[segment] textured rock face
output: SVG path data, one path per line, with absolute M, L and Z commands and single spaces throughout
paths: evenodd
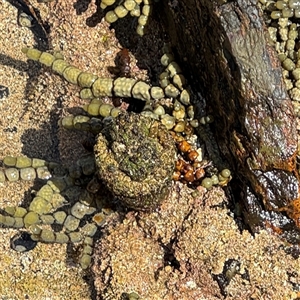
M 297 250 L 290 248 L 276 236 L 264 231 L 254 237 L 246 231 L 240 233 L 234 220 L 229 216 L 228 210 L 222 206 L 228 202 L 221 188 L 213 188 L 207 192 L 203 187 L 199 191 L 199 197 L 195 198 L 191 196 L 192 191 L 181 183 L 175 183 L 169 196 L 161 205 L 159 211 L 150 212 L 129 212 L 123 221 L 110 221 L 105 233 L 95 246 L 93 271 L 95 276 L 95 283 L 98 299 L 120 299 L 121 295 L 135 292 L 143 299 L 225 299 L 221 294 L 227 294 L 226 299 L 294 299 L 298 296 L 294 283 L 299 281 L 299 259 L 294 259 L 288 252 L 296 254 Z M 233 260 L 239 264 L 239 268 L 231 276 L 225 266 Z M 223 277 L 225 281 L 215 280 Z
M 121 201 L 127 206 L 139 210 L 147 210 L 157 207 L 166 196 L 170 190 L 175 161 L 175 149 L 174 142 L 167 130 L 160 122 L 138 115 L 132 113 L 130 114 L 122 114 L 117 119 L 109 118 L 102 133 L 98 135 L 95 150 L 96 162 L 99 169 L 99 176 L 105 183 L 110 191 Z

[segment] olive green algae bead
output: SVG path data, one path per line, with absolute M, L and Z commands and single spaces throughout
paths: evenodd
M 293 70 L 292 73 L 293 76 L 295 80 L 299 80 L 300 78 L 300 68 L 297 68 Z
M 224 169 L 221 171 L 221 175 L 225 178 L 229 178 L 231 175 L 231 173 L 229 169 Z
M 287 8 L 283 8 L 281 12 L 282 13 L 282 17 L 285 18 L 289 18 L 293 17 L 294 13 L 293 9 Z
M 169 130 L 170 130 L 174 127 L 175 123 L 175 117 L 168 115 L 170 114 L 166 114 L 161 116 L 161 123 Z
M 146 16 L 142 14 L 138 19 L 138 24 L 141 26 L 145 26 L 146 25 L 148 20 L 148 16 Z
M 156 115 L 160 115 L 161 116 L 165 114 L 165 110 L 163 106 L 159 105 L 157 105 L 153 111 Z
M 136 29 L 137 34 L 141 36 L 143 36 L 145 33 L 145 29 L 144 25 L 141 25 L 139 23 Z
M 123 18 L 128 14 L 128 10 L 122 5 L 117 6 L 114 10 L 114 11 L 118 18 Z
M 295 9 L 294 12 L 294 17 L 296 18 L 300 18 L 300 9 Z
M 19 180 L 19 170 L 15 168 L 8 168 L 4 170 L 5 175 L 8 180 L 12 182 Z
M 5 216 L 1 221 L 1 223 L 5 226 L 10 227 L 14 227 L 15 222 L 15 218 L 10 216 Z
M 59 74 L 59 75 L 63 75 L 63 73 L 68 66 L 69 68 L 69 63 L 62 59 L 56 59 L 52 64 L 52 70 Z
M 55 240 L 56 243 L 65 244 L 63 243 L 68 243 L 69 241 L 69 236 L 68 238 L 67 234 L 59 232 L 56 232 L 55 235 L 56 235 Z
M 88 123 L 90 119 L 88 116 L 78 115 L 73 118 L 73 128 L 78 129 L 82 129 L 82 125 L 80 124 Z
M 130 97 L 132 96 L 131 92 L 133 87 L 137 82 L 136 80 L 131 78 L 120 77 L 115 80 L 114 79 L 114 83 L 113 90 L 115 95 L 119 97 Z
M 175 98 L 180 94 L 179 90 L 172 84 L 170 84 L 165 88 L 164 92 L 165 90 L 165 95 L 168 97 Z
M 87 235 L 84 239 L 84 245 L 88 245 L 93 246 L 94 242 L 93 238 L 88 236 Z
M 114 118 L 115 118 L 123 112 L 118 108 L 113 108 L 110 113 L 110 115 Z
M 81 70 L 77 68 L 72 66 L 68 66 L 64 71 L 62 75 L 67 81 L 75 85 L 77 84 L 77 80 L 79 76 L 82 72 Z
M 114 11 L 108 11 L 105 16 L 105 20 L 109 23 L 113 23 L 118 20 L 118 17 Z
M 81 167 L 77 164 L 72 165 L 69 169 L 69 175 L 71 178 L 78 179 L 82 176 L 82 172 Z
M 22 228 L 24 227 L 24 223 L 23 218 L 17 217 L 14 218 L 14 223 L 13 227 L 16 228 Z
M 16 157 L 8 156 L 6 156 L 3 160 L 4 165 L 8 167 L 15 167 L 17 159 Z
M 150 86 L 144 82 L 140 81 L 138 81 L 133 87 L 131 92 L 133 97 L 137 99 L 138 99 L 146 101 L 151 99 L 150 92 L 149 94 Z
M 22 168 L 20 171 L 20 177 L 22 180 L 29 181 L 34 180 L 37 176 L 35 169 L 31 167 L 26 167 L 28 168 Z
M 67 216 L 66 212 L 62 211 L 58 211 L 53 214 L 53 215 L 55 219 L 56 223 L 62 225 L 64 222 Z
M 281 18 L 282 14 L 281 11 L 272 11 L 271 14 L 271 18 L 275 20 Z
M 18 18 L 18 22 L 20 26 L 30 28 L 34 26 L 33 19 L 33 17 L 23 12 L 19 14 Z
M 217 185 L 219 182 L 218 176 L 217 175 L 213 175 L 211 178 L 213 185 Z
M 90 266 L 91 262 L 91 255 L 87 254 L 83 254 L 81 258 L 80 259 L 80 265 L 83 270 L 87 269 Z
M 83 251 L 83 253 L 91 255 L 93 252 L 93 248 L 89 245 L 85 245 Z
M 22 218 L 26 215 L 27 211 L 25 208 L 21 207 L 17 207 L 15 213 L 14 212 L 14 217 L 18 218 L 16 217 L 18 217 Z
M 44 224 L 51 225 L 55 223 L 55 219 L 52 215 L 48 214 L 44 215 L 40 215 L 40 219 L 43 225 Z
M 89 115 L 94 116 L 98 116 L 99 114 L 99 109 L 101 104 L 91 103 L 92 104 L 85 105 L 83 108 Z
M 32 163 L 32 159 L 24 156 L 20 157 L 17 157 L 16 163 L 15 167 L 18 168 L 23 168 L 30 167 Z
M 82 240 L 82 236 L 81 233 L 77 232 L 71 232 L 68 234 L 71 242 L 76 243 L 81 241 Z
M 283 10 L 282 9 L 287 7 L 287 3 L 284 1 L 277 1 L 275 4 L 276 8 L 278 8 L 279 10 Z
M 96 234 L 97 230 L 98 229 L 96 225 L 92 223 L 88 223 L 86 224 L 82 227 L 81 231 L 85 236 L 89 236 L 92 237 Z
M 186 123 L 184 122 L 186 121 L 179 121 L 175 126 L 173 129 L 175 132 L 184 132 Z
M 151 98 L 156 99 L 160 99 L 164 98 L 165 94 L 164 96 L 164 92 L 162 88 L 158 87 L 151 87 L 150 92 Z
M 46 200 L 50 202 L 53 196 L 53 192 L 54 193 L 52 188 L 47 184 L 45 185 L 37 192 L 37 196 L 41 197 Z
M 174 61 L 174 55 L 170 53 L 165 53 L 161 58 L 161 63 L 163 66 L 167 66 L 172 62 Z
M 281 62 L 283 62 L 287 57 L 285 53 L 281 53 L 277 55 L 279 56 L 278 57 Z
M 167 70 L 169 71 L 171 77 L 173 77 L 177 74 L 182 72 L 182 71 L 179 65 L 174 61 L 172 62 L 167 66 Z
M 68 129 L 72 129 L 74 128 L 73 119 L 74 121 L 74 116 L 70 115 L 72 116 L 67 116 L 65 117 L 61 120 L 61 124 L 64 128 Z
M 48 168 L 48 167 L 44 166 L 46 167 L 40 167 L 36 168 L 36 174 L 37 178 L 45 180 L 47 180 L 52 177 L 52 176 Z
M 195 116 L 195 112 L 194 107 L 195 106 L 192 105 L 188 106 L 187 111 L 188 117 L 192 120 L 193 120 Z
M 55 233 L 52 231 L 47 229 L 43 229 L 40 234 L 40 240 L 42 240 L 42 241 L 51 243 L 55 242 Z
M 291 71 L 295 69 L 295 64 L 290 58 L 286 58 L 282 63 L 283 68 L 287 70 L 287 71 Z
M 64 225 L 64 226 L 67 230 L 71 231 L 71 232 L 76 230 L 78 228 L 80 221 L 80 220 L 71 215 L 68 215 L 63 225 Z
M 298 0 L 289 0 L 288 2 L 288 6 L 292 9 L 300 9 L 300 1 Z
M 111 111 L 114 107 L 112 105 L 108 104 L 104 104 L 100 106 L 99 109 L 99 115 L 103 117 L 107 117 L 110 116 Z
M 42 230 L 38 225 L 34 224 L 32 225 L 31 225 L 29 229 L 30 229 L 31 233 L 35 235 L 40 235 L 40 234 Z
M 173 79 L 172 79 L 175 86 L 179 88 L 181 90 L 183 90 L 183 88 L 186 83 L 185 77 L 181 74 L 178 74 L 174 75 Z
M 172 115 L 176 118 L 174 119 L 179 120 L 184 119 L 185 115 L 185 108 L 183 107 L 179 110 L 174 110 L 172 113 Z
M 289 39 L 288 41 L 287 39 L 286 45 L 285 47 L 287 51 L 289 51 L 294 50 L 295 46 L 295 40 L 293 40 Z
M 30 211 L 32 212 L 29 212 L 25 215 L 24 220 L 25 227 L 28 227 L 34 224 L 39 224 L 40 222 L 40 220 L 38 214 L 36 212 Z
M 133 10 L 135 8 L 136 4 L 137 3 L 133 0 L 125 0 L 124 5 L 125 8 L 129 11 Z
M 42 52 L 42 53 L 39 59 L 39 62 L 44 65 L 48 67 L 51 67 L 53 63 L 56 59 L 56 57 L 51 54 L 46 52 Z
M 104 9 L 108 6 L 110 6 L 114 4 L 116 0 L 102 0 L 100 6 L 103 10 Z
M 185 105 L 189 105 L 190 103 L 190 95 L 188 91 L 187 90 L 183 90 L 180 95 L 180 98 L 179 99 L 181 103 Z
M 192 120 L 188 123 L 194 128 L 200 127 L 198 126 L 200 125 L 198 120 L 196 119 Z
M 81 167 L 83 174 L 89 176 L 87 175 L 92 175 L 96 170 L 95 164 L 95 160 L 93 156 L 91 155 L 86 155 L 77 160 L 76 164 Z
M 84 192 L 80 194 L 79 199 L 79 201 L 83 204 L 87 206 L 89 206 L 93 203 L 94 199 L 92 196 L 91 192 L 90 194 L 86 189 Z
M 83 204 L 79 202 L 77 202 L 72 206 L 71 210 L 71 214 L 78 219 L 82 219 L 85 215 L 88 215 L 94 213 L 96 209 L 94 207 L 90 207 Z
M 41 167 L 45 167 L 47 165 L 46 161 L 42 159 L 32 158 L 32 167 L 36 169 L 37 168 Z
M 99 78 L 93 83 L 92 88 L 92 93 L 94 97 L 102 97 L 109 96 L 109 97 L 113 96 L 112 92 L 113 90 L 114 80 L 109 78 Z
M 159 81 L 160 85 L 162 88 L 166 88 L 170 83 L 170 82 L 169 78 L 165 78 L 163 79 L 162 79 Z
M 201 183 L 201 186 L 205 187 L 206 189 L 210 189 L 213 185 L 213 180 L 212 182 L 211 178 L 204 178 Z
M 151 11 L 151 6 L 147 4 L 145 4 L 142 9 L 142 14 L 146 15 L 144 16 L 149 16 L 149 15 Z
M 91 73 L 85 72 L 83 72 L 78 76 L 77 81 L 79 86 L 83 88 L 83 87 L 90 88 L 96 80 L 97 80 L 98 76 Z
M 134 8 L 130 11 L 130 15 L 133 17 L 138 17 L 142 14 L 141 13 L 139 5 L 136 4 Z
M 54 195 L 53 193 L 53 196 L 51 200 L 51 204 L 54 210 L 63 206 L 67 204 L 68 201 L 60 194 L 59 193 L 55 193 Z
M 161 80 L 165 79 L 169 79 L 170 77 L 169 72 L 165 71 L 163 72 L 159 75 L 159 79 Z
M 12 216 L 14 216 L 16 209 L 16 207 L 14 206 L 10 207 L 9 205 L 9 207 L 5 207 L 4 210 L 6 213 Z
M 29 211 L 32 211 L 37 213 L 41 215 L 41 214 L 45 214 L 50 213 L 50 212 L 52 209 L 52 205 L 46 200 L 40 197 L 35 197 L 30 204 L 29 209 Z
M 30 48 L 22 48 L 22 52 L 26 54 L 28 58 L 33 60 L 38 61 L 42 53 L 41 51 L 36 49 Z

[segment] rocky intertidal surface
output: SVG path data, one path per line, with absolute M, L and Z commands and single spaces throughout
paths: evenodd
M 64 51 L 45 51 L 27 47 L 22 49 L 30 60 L 21 66 L 30 74 L 30 66 L 37 68 L 36 60 L 43 66 L 40 73 L 49 78 L 44 81 L 44 89 L 63 91 L 55 106 L 63 99 L 74 96 L 79 86 L 82 110 L 64 111 L 58 127 L 62 137 L 60 151 L 69 153 L 64 166 L 46 159 L 29 158 L 14 152 L 10 144 L 4 152 L 0 173 L 0 183 L 4 186 L 16 186 L 16 180 L 39 182 L 38 187 L 32 190 L 29 199 L 20 205 L 5 198 L 0 221 L 3 226 L 29 231 L 11 239 L 11 246 L 25 257 L 30 256 L 33 248 L 39 254 L 37 242 L 76 245 L 76 250 L 71 263 L 77 262 L 94 276 L 94 298 L 105 299 L 226 299 L 295 299 L 299 296 L 298 289 L 299 249 L 277 238 L 274 232 L 289 241 L 298 241 L 299 210 L 296 196 L 298 192 L 294 119 L 286 94 L 282 91 L 280 104 L 265 97 L 241 97 L 243 85 L 234 98 L 222 85 L 224 78 L 217 77 L 228 69 L 223 63 L 215 76 L 203 69 L 201 73 L 206 79 L 204 86 L 208 94 L 218 85 L 218 93 L 227 95 L 226 102 L 212 110 L 209 97 L 205 100 L 194 84 L 199 78 L 185 77 L 190 58 L 185 56 L 181 66 L 176 62 L 181 45 L 172 44 L 174 51 L 161 40 L 162 55 L 160 69 L 153 63 L 145 63 L 151 71 L 151 80 L 132 64 L 133 58 L 130 45 L 113 54 L 112 39 L 108 26 L 113 23 L 126 22 L 127 14 L 137 18 L 137 41 L 146 38 L 154 49 L 155 40 L 151 37 L 151 11 L 158 5 L 166 5 L 174 12 L 184 14 L 184 7 L 178 2 L 154 4 L 148 0 L 126 0 L 117 4 L 114 0 L 103 0 L 94 7 L 104 9 L 103 17 L 109 24 L 102 22 L 98 31 L 88 27 L 85 32 L 80 23 L 70 29 L 84 9 L 79 2 L 72 6 L 70 1 L 47 1 L 40 1 L 51 8 L 54 48 Z M 274 63 L 277 72 L 252 75 L 266 64 L 265 56 L 254 61 L 253 56 L 241 59 L 244 50 L 262 51 L 266 40 L 260 34 L 258 45 L 250 43 L 257 38 L 257 30 L 242 30 L 237 26 L 236 35 L 243 34 L 242 44 L 230 34 L 224 54 L 231 68 L 233 79 L 242 64 L 253 66 L 244 78 L 251 79 L 250 88 L 260 91 L 271 82 L 281 91 L 280 66 Z M 222 25 L 238 25 L 231 21 L 236 12 L 240 17 L 236 19 L 243 23 L 244 4 L 222 1 L 217 4 L 200 0 L 194 7 L 195 12 L 202 5 L 208 16 L 215 9 L 224 16 Z M 267 19 L 298 18 L 298 1 L 278 1 L 270 5 L 269 1 L 261 1 Z M 228 194 L 236 193 L 237 177 L 246 185 L 239 197 L 248 200 L 248 211 L 243 212 L 255 238 L 247 231 L 239 232 L 245 227 L 241 217 L 241 207 L 236 198 L 227 199 L 222 188 L 227 186 L 233 178 L 234 182 L 227 190 Z M 218 150 L 211 128 L 222 128 L 216 136 L 228 142 L 238 161 L 237 165 L 231 160 L 232 170 Z M 206 61 L 212 71 L 219 63 L 213 32 L 209 35 L 210 47 L 199 45 L 194 50 L 206 55 L 212 51 L 214 59 Z M 47 28 L 31 6 L 28 12 L 33 16 L 19 15 L 19 24 L 31 29 L 37 26 L 36 17 L 47 34 Z M 38 91 L 37 104 L 25 103 L 32 110 L 29 125 L 34 126 L 34 120 L 43 116 L 32 108 L 41 107 L 46 100 L 40 101 L 41 87 L 36 86 L 25 89 Z M 68 44 L 82 36 L 82 43 L 100 43 L 94 48 L 87 46 L 81 51 L 74 50 Z M 287 49 L 291 50 L 293 39 L 297 43 L 297 25 L 292 25 L 290 30 Z M 52 71 L 78 87 L 72 88 L 65 84 L 50 85 L 52 81 L 59 82 L 58 76 L 48 75 Z M 75 130 L 82 131 L 76 136 L 89 138 L 81 144 L 73 148 Z M 284 58 L 282 65 L 291 68 L 292 50 Z M 72 283 L 72 299 L 84 291 Z M 69 18 L 70 7 L 78 13 L 70 23 L 64 23 Z M 114 71 L 110 74 L 103 66 L 112 56 L 116 59 L 106 68 Z M 227 130 L 238 123 L 245 127 L 247 134 L 238 126 L 228 134 Z M 58 118 L 45 122 L 56 130 Z M 239 114 L 230 106 L 233 102 L 241 105 Z M 85 153 L 71 157 L 84 144 Z M 14 94 L 4 89 L 2 100 Z M 43 143 L 36 140 L 32 143 L 40 150 Z M 250 1 L 252 12 L 258 13 L 257 6 Z M 20 128 L 16 125 L 8 130 L 11 134 Z M 272 230 L 258 233 L 260 227 Z M 30 284 L 29 293 L 37 297 Z M 263 124 L 256 120 L 266 115 Z M 148 56 L 144 47 L 141 56 Z M 259 17 L 256 21 L 261 27 L 262 21 Z M 258 98 L 260 105 L 252 105 Z M 291 122 L 285 123 L 288 114 Z M 118 32 L 118 24 L 112 26 Z M 288 71 L 296 74 L 296 68 Z M 21 118 L 28 115 L 26 109 Z M 285 104 L 285 110 L 278 110 Z M 289 138 L 282 136 L 288 132 Z

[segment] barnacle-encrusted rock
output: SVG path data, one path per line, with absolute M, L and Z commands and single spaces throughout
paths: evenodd
M 134 209 L 141 210 L 148 210 L 154 208 L 160 204 L 167 195 L 171 186 L 172 175 L 174 168 L 176 151 L 174 143 L 166 128 L 159 122 L 143 116 L 133 114 L 121 114 L 115 119 L 111 118 L 107 119 L 107 123 L 104 130 L 98 136 L 94 151 L 95 151 L 96 162 L 99 169 L 99 177 L 104 181 L 108 188 L 123 204 Z

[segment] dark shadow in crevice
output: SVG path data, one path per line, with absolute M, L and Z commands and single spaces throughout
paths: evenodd
M 23 144 L 22 153 L 29 157 L 34 157 L 47 160 L 59 162 L 60 153 L 59 152 L 59 139 L 58 137 L 59 125 L 58 125 L 60 117 L 57 111 L 50 111 L 50 118 L 49 122 L 42 124 L 38 131 L 35 129 L 26 129 L 22 136 L 21 140 Z M 47 139 L 44 138 L 47 137 Z
M 32 31 L 37 48 L 43 51 L 48 50 L 50 45 L 49 41 L 48 36 L 50 29 L 49 25 L 43 22 L 42 20 L 38 9 L 33 7 L 29 4 L 25 3 L 28 1 L 16 0 L 5 0 L 8 2 L 12 5 L 18 9 L 18 18 L 21 12 L 23 12 L 33 18 L 32 25 L 32 27 L 28 27 L 28 30 Z

